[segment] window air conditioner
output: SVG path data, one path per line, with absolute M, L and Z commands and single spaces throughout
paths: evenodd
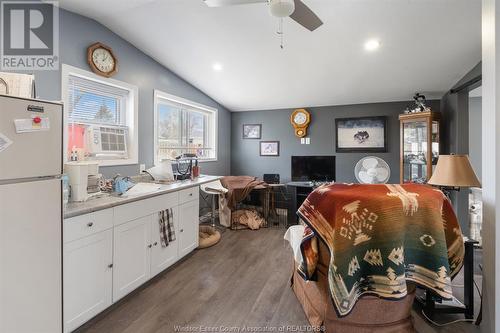
M 91 156 L 98 157 L 108 158 L 112 156 L 119 158 L 128 158 L 127 143 L 127 128 L 122 126 L 92 125 L 90 125 L 86 131 L 86 138 L 87 148 Z

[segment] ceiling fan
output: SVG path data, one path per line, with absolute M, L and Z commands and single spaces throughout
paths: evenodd
M 220 7 L 234 5 L 239 5 L 257 3 L 268 3 L 271 15 L 280 18 L 289 17 L 307 29 L 313 31 L 322 25 L 323 23 L 315 13 L 300 0 L 203 0 L 208 7 Z

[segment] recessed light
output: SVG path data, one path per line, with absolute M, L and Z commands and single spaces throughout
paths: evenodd
M 364 43 L 365 50 L 369 51 L 373 51 L 379 48 L 381 44 L 380 41 L 375 39 L 371 39 Z
M 220 63 L 214 63 L 212 67 L 214 71 L 221 71 L 223 68 L 222 64 Z

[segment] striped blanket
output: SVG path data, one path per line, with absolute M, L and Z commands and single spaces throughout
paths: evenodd
M 401 185 L 381 185 L 335 184 L 320 187 L 310 194 L 297 213 L 308 224 L 301 245 L 303 260 L 298 272 L 306 279 L 313 279 L 318 258 L 317 243 L 318 239 L 325 242 L 331 254 L 328 281 L 334 307 L 340 316 L 348 315 L 362 295 L 374 295 L 382 298 L 398 300 L 407 295 L 407 280 L 433 291 L 443 299 L 450 299 L 452 295 L 451 279 L 457 274 L 463 264 L 464 248 L 462 234 L 451 204 L 441 191 L 426 185 L 409 184 Z

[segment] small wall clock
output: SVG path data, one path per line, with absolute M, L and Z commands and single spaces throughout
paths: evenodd
M 93 72 L 97 74 L 105 77 L 109 77 L 113 75 L 117 72 L 117 60 L 111 48 L 101 43 L 97 42 L 89 46 L 87 50 L 87 61 Z
M 295 135 L 300 138 L 305 137 L 307 134 L 307 129 L 311 119 L 310 113 L 307 110 L 303 109 L 296 109 L 291 115 L 290 119 L 295 131 Z

